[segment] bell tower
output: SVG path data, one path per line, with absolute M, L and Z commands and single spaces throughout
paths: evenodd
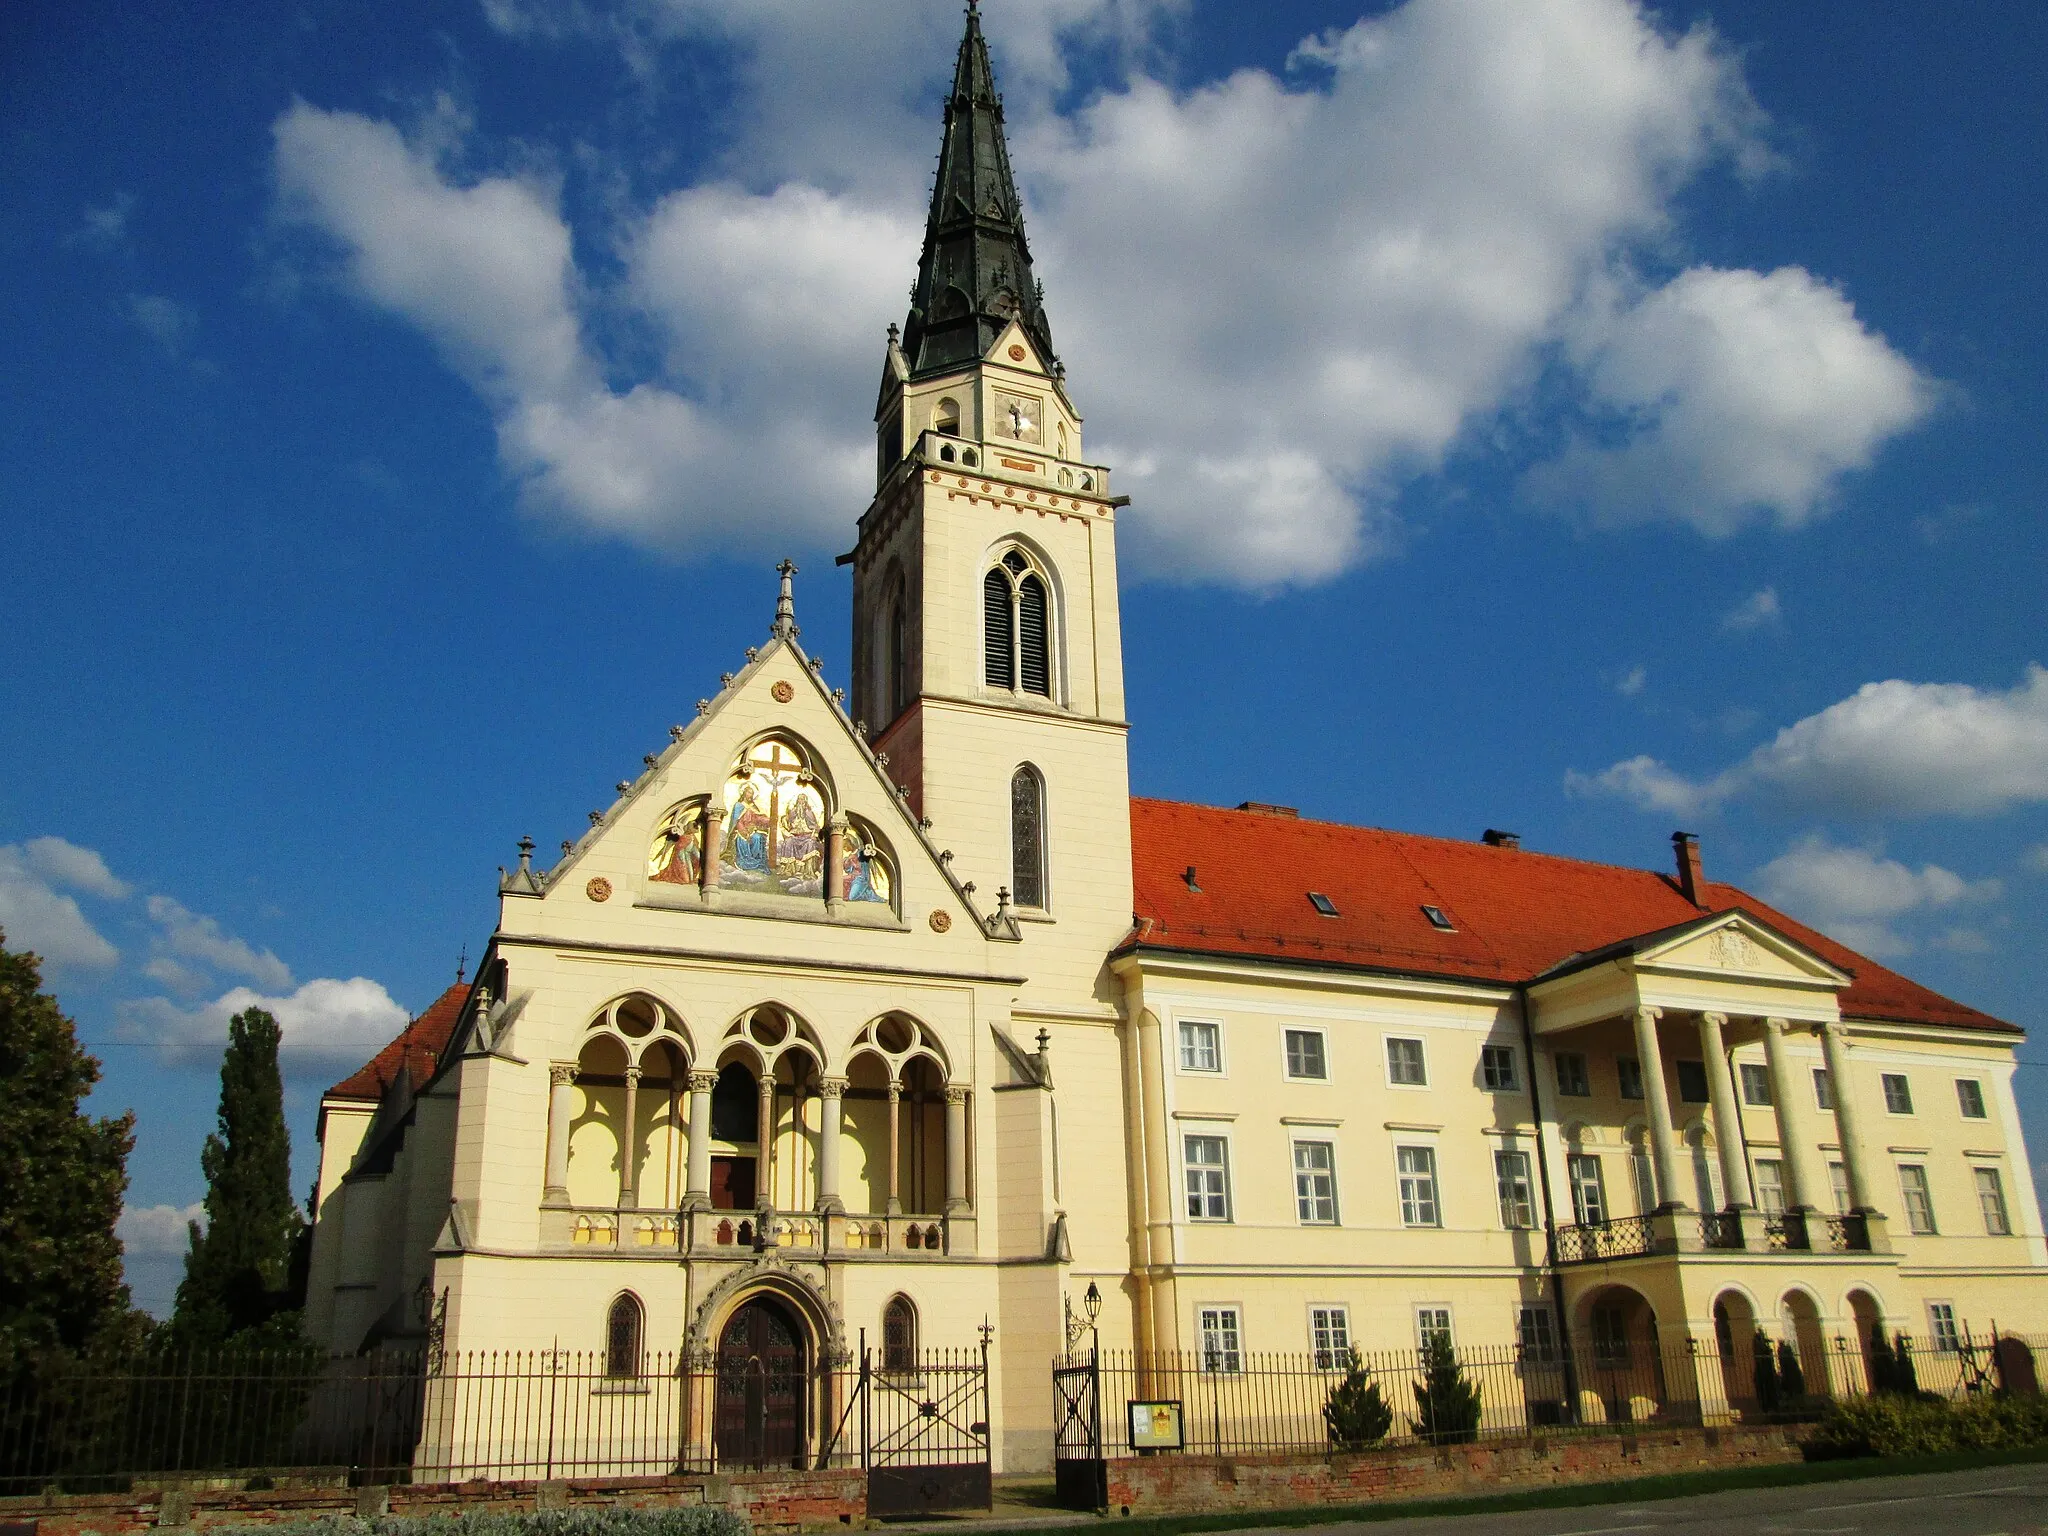
M 1005 141 L 1002 108 L 976 6 L 970 1 L 945 114 L 944 135 L 910 311 L 901 332 L 891 325 L 876 410 L 878 485 L 847 561 L 854 565 L 853 709 L 900 784 L 988 909 L 1005 890 L 1031 958 L 1032 985 L 1109 994 L 1102 961 L 1130 927 L 1131 885 L 1127 763 L 1114 519 L 1125 498 L 1110 496 L 1107 470 L 1082 457 L 1082 419 L 1069 394 L 1035 275 Z

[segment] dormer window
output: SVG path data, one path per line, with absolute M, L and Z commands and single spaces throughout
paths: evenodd
M 1422 904 L 1421 910 L 1433 928 L 1446 932 L 1455 931 L 1454 925 L 1442 908 L 1431 904 Z
M 1306 894 L 1312 905 L 1320 915 L 1333 918 L 1339 916 L 1339 911 L 1332 899 L 1324 893 L 1311 891 Z
M 1023 553 L 1012 548 L 984 576 L 985 680 L 988 687 L 1051 697 L 1049 586 L 1045 577 Z

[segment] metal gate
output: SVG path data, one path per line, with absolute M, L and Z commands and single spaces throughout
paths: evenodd
M 869 1514 L 878 1517 L 990 1508 L 992 1503 L 986 1339 L 977 1351 L 926 1351 L 906 1360 L 886 1359 L 878 1366 L 863 1343 L 858 1395 Z
M 1057 1502 L 1064 1508 L 1093 1511 L 1107 1508 L 1107 1481 L 1100 1412 L 1100 1368 L 1093 1349 L 1083 1361 L 1070 1357 L 1055 1362 L 1053 1372 L 1055 1427 L 1054 1446 Z

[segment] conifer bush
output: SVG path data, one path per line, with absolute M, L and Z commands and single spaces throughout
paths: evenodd
M 1346 1376 L 1332 1387 L 1322 1411 L 1333 1451 L 1348 1452 L 1364 1450 L 1380 1442 L 1392 1428 L 1393 1410 L 1385 1401 L 1379 1385 L 1355 1351 L 1349 1351 Z
M 1481 1388 L 1465 1377 L 1447 1336 L 1431 1333 L 1422 1352 L 1423 1380 L 1413 1385 L 1417 1401 L 1416 1429 L 1419 1437 L 1434 1445 L 1469 1443 L 1477 1438 L 1481 1417 Z

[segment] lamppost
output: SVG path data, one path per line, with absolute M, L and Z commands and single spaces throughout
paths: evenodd
M 1091 1349 L 1099 1355 L 1099 1332 L 1095 1326 L 1102 1304 L 1101 1294 L 1095 1281 L 1091 1280 L 1083 1299 L 1084 1317 L 1076 1317 L 1071 1305 L 1071 1299 L 1063 1293 L 1063 1307 L 1066 1346 L 1070 1354 L 1084 1329 L 1091 1334 Z

